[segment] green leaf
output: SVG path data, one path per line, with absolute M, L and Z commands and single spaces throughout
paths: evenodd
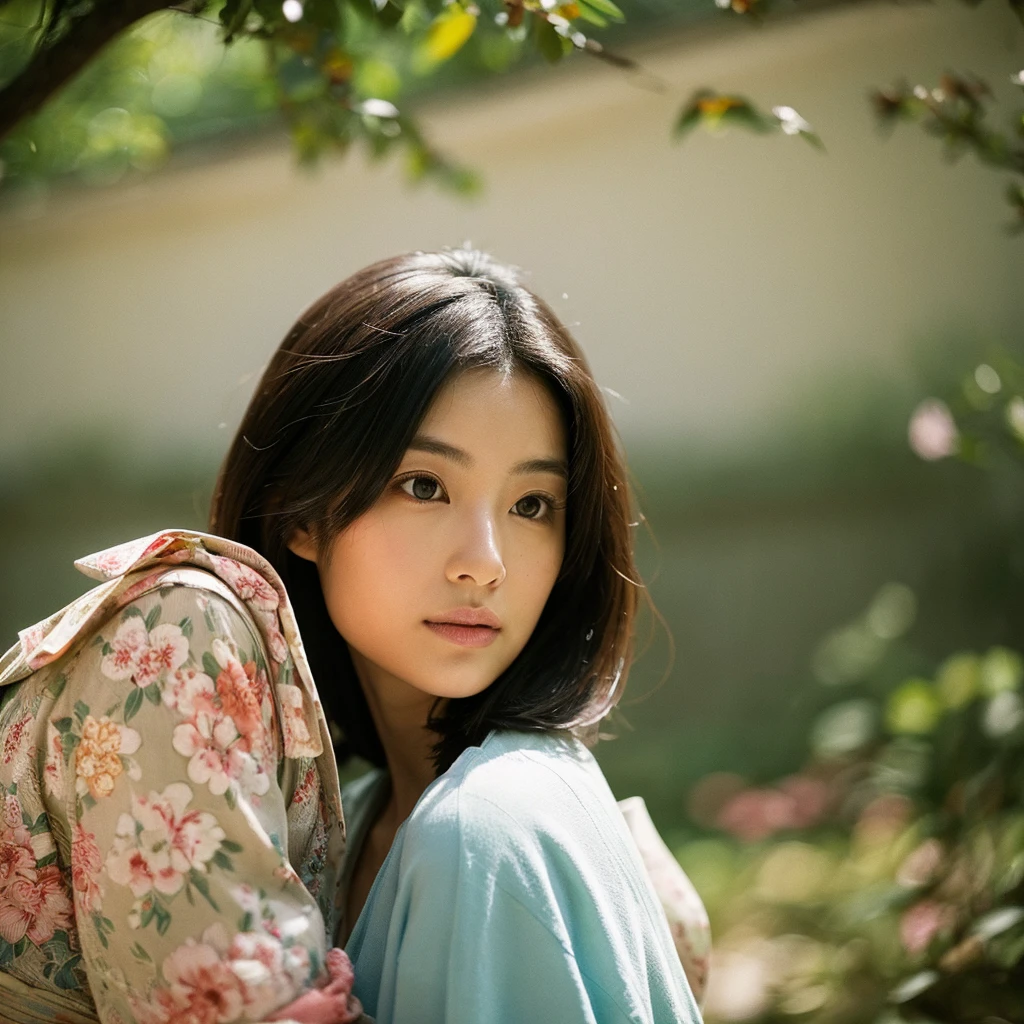
M 63 735 L 72 729 L 73 721 L 71 717 L 65 717 L 53 722 L 54 727 Z
M 548 61 L 553 63 L 559 61 L 568 52 L 572 49 L 572 43 L 556 31 L 552 24 L 542 19 L 535 20 L 534 43 L 538 50 Z
M 76 969 L 81 961 L 80 955 L 74 955 L 60 965 L 58 970 L 52 979 L 54 984 L 62 990 L 77 990 L 81 988 Z
M 155 683 L 153 683 L 146 687 L 141 691 L 147 700 L 154 705 L 159 705 L 161 702 L 161 695 L 159 686 Z
M 584 8 L 589 8 L 610 19 L 621 22 L 625 20 L 625 16 L 619 7 L 610 0 L 577 0 L 578 5 L 581 9 L 581 17 Z
M 231 853 L 240 853 L 243 849 L 242 845 L 230 839 L 225 839 L 220 843 L 221 849 Z
M 81 701 L 77 701 L 74 706 L 74 713 L 80 725 L 85 719 L 89 714 L 90 709 L 88 705 Z
M 57 851 L 53 851 L 37 861 L 37 867 L 40 868 L 48 866 L 57 862 Z
M 126 724 L 132 720 L 141 708 L 144 698 L 142 689 L 135 687 L 129 694 L 125 701 L 124 708 L 124 720 Z
M 608 19 L 601 15 L 583 0 L 576 0 L 580 10 L 579 18 L 582 20 L 601 28 L 607 27 L 608 23 Z
M 30 833 L 33 835 L 38 835 L 49 831 L 49 820 L 46 812 L 42 812 L 30 826 Z
M 158 604 L 153 607 L 145 618 L 145 623 L 147 631 L 151 631 L 159 623 L 162 609 L 161 605 Z
M 192 869 L 189 874 L 190 881 L 195 888 L 206 900 L 215 911 L 219 913 L 219 907 L 212 897 L 210 892 L 209 883 L 206 877 L 198 872 L 196 869 Z
M 143 612 L 141 610 L 137 605 L 133 604 L 127 607 L 123 612 L 121 618 L 122 623 L 131 617 L 137 617 L 144 618 Z
M 203 671 L 212 679 L 216 680 L 221 670 L 219 665 L 211 652 L 207 651 L 203 653 L 202 659 Z
M 234 36 L 243 26 L 248 15 L 252 8 L 252 0 L 227 0 L 219 14 L 219 19 L 224 28 L 224 43 L 230 43 Z
M 223 850 L 218 849 L 214 854 L 212 859 L 214 863 L 223 870 L 230 871 L 234 870 L 232 861 L 228 855 Z
M 184 636 L 191 638 L 193 631 L 193 625 L 190 617 L 186 616 L 179 621 L 179 628 L 181 629 Z
M 130 950 L 133 956 L 137 959 L 144 962 L 152 963 L 152 959 L 140 943 L 137 942 L 133 944 Z
M 935 687 L 925 679 L 911 679 L 904 683 L 890 695 L 886 708 L 886 723 L 891 732 L 898 734 L 928 734 L 934 729 L 941 715 L 941 707 Z
M 984 693 L 991 696 L 1001 692 L 1019 689 L 1024 676 L 1024 664 L 1019 654 L 1009 648 L 1001 647 L 993 647 L 986 654 L 981 665 L 981 687 Z
M 47 689 L 47 694 L 51 699 L 56 700 L 63 694 L 68 679 L 64 673 L 60 673 L 52 680 Z
M 70 760 L 80 741 L 80 737 L 73 732 L 63 733 L 61 740 L 65 763 L 70 765 Z
M 104 642 L 101 653 L 105 656 L 108 656 L 113 653 L 113 648 L 108 642 Z
M 165 934 L 171 923 L 171 915 L 161 904 L 157 903 L 154 906 L 156 918 L 156 926 L 158 934 L 162 935 Z

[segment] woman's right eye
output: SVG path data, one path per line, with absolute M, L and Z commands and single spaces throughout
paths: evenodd
M 441 489 L 437 480 L 428 476 L 415 476 L 406 479 L 400 483 L 401 489 L 414 498 L 421 501 L 432 501 Z

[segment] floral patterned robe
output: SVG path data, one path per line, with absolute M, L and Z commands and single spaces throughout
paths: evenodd
M 217 1024 L 260 1020 L 325 980 L 324 958 L 334 939 L 345 836 L 332 744 L 284 589 L 272 567 L 253 550 L 203 533 L 170 530 L 76 561 L 79 570 L 104 582 L 43 622 L 25 631 L 0 663 L 0 965 L 7 979 L 5 1000 L 0 1017 L 32 1021 L 33 994 L 73 1019 L 99 1019 L 105 1024 Z

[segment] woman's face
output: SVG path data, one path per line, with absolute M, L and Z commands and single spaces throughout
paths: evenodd
M 474 368 L 454 376 L 438 393 L 393 478 L 375 504 L 334 539 L 327 562 L 318 566 L 329 617 L 348 644 L 360 679 L 379 696 L 405 684 L 424 695 L 451 698 L 474 695 L 490 685 L 520 653 L 532 633 L 559 572 L 564 554 L 567 487 L 567 440 L 561 416 L 551 393 L 534 377 L 519 370 L 505 377 L 495 370 Z M 316 547 L 309 535 L 299 530 L 288 545 L 296 555 L 317 561 Z

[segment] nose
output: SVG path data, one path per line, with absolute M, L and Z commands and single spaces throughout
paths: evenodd
M 506 573 L 497 526 L 494 516 L 489 510 L 479 510 L 455 523 L 455 542 L 446 566 L 446 576 L 451 582 L 460 583 L 472 582 L 479 586 L 496 586 L 505 580 Z

